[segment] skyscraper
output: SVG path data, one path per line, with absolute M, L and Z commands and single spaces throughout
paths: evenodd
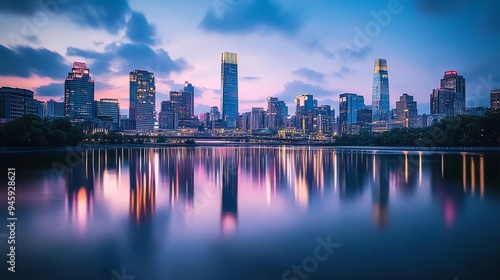
M 398 122 L 401 122 L 405 124 L 405 127 L 413 127 L 413 123 L 418 114 L 417 103 L 412 96 L 405 93 L 401 96 L 399 101 L 396 102 L 396 118 Z
M 454 115 L 461 115 L 465 113 L 466 96 L 465 79 L 463 76 L 458 75 L 458 71 L 451 70 L 444 73 L 444 77 L 441 81 L 440 89 L 447 89 L 451 90 L 455 92 L 454 103 L 453 108 L 454 106 Z
M 434 90 L 430 97 L 430 114 L 437 115 L 453 116 L 457 115 L 455 107 L 456 103 L 455 98 L 456 100 L 456 93 L 454 90 L 447 88 L 439 88 Z
M 80 121 L 92 119 L 94 114 L 93 110 L 94 106 L 94 82 L 90 76 L 90 72 L 85 63 L 81 62 L 74 62 L 73 65 L 72 71 L 68 73 L 68 77 L 65 79 L 64 94 L 64 112 L 65 116 L 75 121 Z
M 119 128 L 120 120 L 120 111 L 118 99 L 104 98 L 99 100 L 101 101 L 96 101 L 96 116 L 99 118 L 106 117 L 111 119 L 112 125 L 111 129 L 117 130 Z
M 44 103 L 44 116 L 49 117 L 64 117 L 64 102 L 57 102 L 52 99 Z
M 222 108 L 222 117 L 225 123 L 226 127 L 231 129 L 236 127 L 236 125 L 238 118 L 238 74 L 237 53 L 223 52 L 221 59 L 221 72 Z
M 493 109 L 500 109 L 500 89 L 491 89 L 490 96 L 490 108 Z
M 351 93 L 344 93 L 340 94 L 339 101 L 339 129 L 341 135 L 346 134 L 355 134 L 357 130 L 355 126 L 356 126 L 358 122 L 357 117 L 357 111 L 362 109 L 365 107 L 364 102 L 364 96 L 358 95 Z
M 155 97 L 156 91 L 154 74 L 144 70 L 134 70 L 129 73 L 130 81 L 130 95 L 129 118 L 133 121 L 135 121 L 135 128 L 137 131 L 146 132 L 154 130 L 155 118 Z
M 312 132 L 313 128 L 314 114 L 314 100 L 313 95 L 306 93 L 301 95 L 300 95 L 295 98 L 296 109 L 295 113 L 296 117 L 296 128 L 300 130 L 304 133 L 308 133 Z
M 388 121 L 390 109 L 389 84 L 387 62 L 385 59 L 376 59 L 375 62 L 373 83 L 372 94 L 372 106 L 373 122 Z
M 288 113 L 288 109 L 284 101 L 280 101 L 277 97 L 268 97 L 267 100 L 267 127 L 271 129 L 280 129 L 284 127 L 285 125 L 285 117 L 286 117 Z
M 177 129 L 178 127 L 178 113 L 173 110 L 172 101 L 168 100 L 170 101 L 162 101 L 161 104 L 161 111 L 159 115 L 159 128 L 162 129 Z
M 192 118 L 194 114 L 194 99 L 193 92 L 189 91 L 170 91 L 170 100 L 172 104 L 172 108 L 178 115 L 178 120 L 188 120 Z

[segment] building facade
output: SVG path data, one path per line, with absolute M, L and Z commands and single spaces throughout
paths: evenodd
M 156 94 L 155 77 L 153 73 L 143 70 L 134 70 L 129 73 L 130 83 L 130 94 L 129 119 L 135 123 L 134 129 L 141 132 L 148 132 L 154 130 L 154 126 L 156 118 L 155 109 L 155 98 Z
M 223 52 L 221 59 L 221 80 L 222 102 L 221 101 L 222 117 L 228 129 L 233 129 L 236 127 L 238 119 L 238 72 L 237 53 Z
M 434 89 L 430 97 L 430 114 L 433 115 L 456 116 L 457 112 L 455 108 L 456 103 L 455 98 L 456 100 L 456 93 L 453 89 L 443 88 Z
M 0 123 L 5 123 L 10 121 L 21 117 L 28 114 L 35 115 L 41 117 L 39 110 L 39 102 L 34 98 L 34 92 L 30 90 L 18 88 L 4 87 L 0 87 Z
M 90 72 L 85 63 L 81 62 L 74 62 L 72 70 L 65 79 L 64 92 L 64 115 L 72 120 L 72 121 L 81 122 L 92 119 L 94 115 L 93 108 L 94 110 L 94 81 L 91 79 Z
M 357 115 L 357 111 L 362 109 L 365 107 L 364 100 L 363 96 L 351 93 L 344 93 L 340 94 L 339 101 L 339 135 L 356 134 L 360 130 L 357 126 L 358 122 Z
M 387 61 L 384 59 L 376 59 L 375 61 L 373 82 L 372 95 L 372 115 L 373 122 L 386 122 L 389 120 L 390 110 L 389 83 Z
M 405 127 L 414 127 L 413 123 L 418 114 L 417 102 L 414 101 L 414 97 L 405 93 L 401 97 L 400 95 L 400 100 L 396 102 L 396 121 L 404 124 Z
M 492 89 L 490 93 L 490 108 L 493 109 L 500 109 L 500 89 Z
M 97 101 L 95 101 L 96 107 L 95 105 L 96 116 L 98 119 L 109 118 L 111 121 L 111 127 L 110 129 L 114 130 L 118 130 L 120 126 L 120 109 L 118 99 L 104 98 Z
M 45 117 L 63 117 L 65 116 L 64 111 L 64 102 L 58 102 L 51 99 L 43 104 L 44 116 Z
M 172 101 L 168 100 L 170 101 L 162 101 L 161 104 L 161 110 L 159 116 L 159 128 L 162 129 L 171 130 L 178 129 L 178 116 L 177 112 L 175 112 L 173 108 Z
M 466 96 L 466 90 L 465 77 L 458 75 L 458 71 L 451 70 L 444 73 L 444 77 L 441 81 L 440 88 L 446 90 L 446 89 L 450 90 L 454 92 L 454 102 L 453 106 L 454 110 L 454 115 L 460 115 L 465 114 Z
M 313 95 L 306 93 L 296 97 L 295 100 L 296 109 L 295 113 L 296 117 L 296 128 L 303 133 L 307 134 L 313 132 L 314 120 L 314 100 Z

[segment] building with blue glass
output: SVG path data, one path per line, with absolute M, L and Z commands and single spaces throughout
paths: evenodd
M 222 100 L 221 104 L 222 110 L 222 117 L 225 124 L 226 128 L 231 129 L 237 127 L 238 115 L 238 74 L 237 53 L 223 52 L 221 59 L 221 80 Z
M 375 61 L 372 94 L 372 118 L 373 122 L 387 122 L 389 118 L 390 112 L 389 82 L 388 73 L 387 61 L 384 59 L 376 59 Z
M 358 121 L 358 110 L 362 110 L 365 106 L 363 96 L 351 93 L 344 93 L 340 94 L 339 101 L 339 131 L 341 135 L 350 134 L 356 134 L 359 132 Z
M 85 63 L 81 62 L 74 62 L 73 65 L 72 71 L 68 73 L 68 77 L 65 79 L 64 92 L 64 112 L 65 116 L 76 122 L 81 122 L 92 119 L 94 115 L 93 108 L 94 110 L 94 81 L 91 79 L 90 72 Z

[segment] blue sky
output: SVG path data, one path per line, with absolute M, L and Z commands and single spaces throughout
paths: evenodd
M 366 103 L 370 103 L 374 60 L 381 57 L 388 60 L 390 83 L 391 107 L 404 92 L 415 96 L 421 113 L 428 112 L 429 95 L 446 70 L 456 70 L 466 78 L 468 106 L 489 105 L 489 88 L 500 87 L 500 3 L 493 0 L 384 0 L 334 1 L 239 0 L 147 1 L 126 0 L 106 1 L 44 0 L 35 2 L 26 0 L 5 0 L 0 2 L 0 85 L 29 88 L 35 91 L 36 98 L 43 100 L 53 99 L 62 101 L 64 80 L 74 60 L 86 62 L 96 83 L 96 98 L 112 97 L 120 99 L 121 109 L 125 112 L 128 107 L 128 72 L 134 69 L 152 70 L 157 76 L 157 108 L 162 100 L 168 100 L 168 91 L 180 89 L 186 80 L 196 87 L 195 101 L 196 113 L 208 111 L 208 107 L 220 104 L 220 56 L 223 51 L 238 52 L 240 87 L 240 112 L 249 111 L 252 106 L 265 106 L 266 96 L 277 96 L 291 105 L 295 96 L 306 92 L 314 95 L 320 104 L 337 105 L 339 92 L 351 92 L 364 95 Z

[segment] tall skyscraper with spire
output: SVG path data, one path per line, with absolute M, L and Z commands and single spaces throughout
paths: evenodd
M 221 82 L 222 100 L 221 104 L 222 110 L 222 117 L 225 123 L 225 126 L 230 129 L 237 127 L 238 113 L 238 72 L 237 53 L 223 52 L 221 59 Z
M 82 121 L 88 119 L 92 119 L 94 114 L 93 110 L 94 108 L 94 82 L 90 76 L 90 72 L 85 63 L 81 62 L 74 62 L 73 65 L 72 71 L 68 73 L 68 77 L 65 79 L 64 92 L 64 115 L 74 121 Z
M 373 122 L 379 122 L 388 121 L 390 113 L 389 83 L 387 61 L 384 59 L 376 59 L 375 62 L 373 83 L 372 94 L 372 106 Z
M 142 70 L 134 70 L 129 73 L 130 83 L 130 97 L 129 116 L 130 120 L 135 121 L 135 128 L 137 131 L 146 132 L 154 130 L 154 126 L 156 118 L 155 113 L 155 97 L 156 91 L 154 74 L 150 72 Z

